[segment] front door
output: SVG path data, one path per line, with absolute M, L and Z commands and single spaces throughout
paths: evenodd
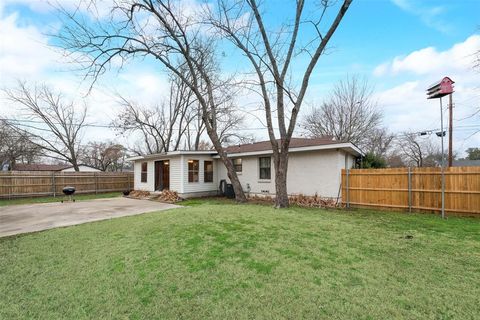
M 168 190 L 169 188 L 169 161 L 167 160 L 163 160 L 161 161 L 156 161 L 155 164 L 155 190 L 157 191 Z

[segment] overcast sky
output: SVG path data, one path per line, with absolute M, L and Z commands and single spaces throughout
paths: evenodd
M 455 82 L 454 107 L 454 149 L 461 154 L 467 147 L 480 146 L 480 122 L 480 116 L 468 117 L 480 108 L 480 72 L 472 70 L 474 52 L 480 50 L 480 1 L 473 1 L 355 0 L 330 43 L 329 55 L 322 57 L 312 77 L 304 112 L 327 97 L 335 82 L 349 75 L 358 74 L 368 79 L 375 89 L 375 97 L 385 114 L 384 123 L 392 132 L 429 130 L 438 128 L 440 115 L 438 101 L 426 100 L 425 91 L 429 84 L 449 75 Z M 127 65 L 120 73 L 112 72 L 102 78 L 88 97 L 84 96 L 88 86 L 66 61 L 51 45 L 54 41 L 50 35 L 58 32 L 62 25 L 55 12 L 46 0 L 0 0 L 0 87 L 12 87 L 18 79 L 27 80 L 31 83 L 44 82 L 88 105 L 90 123 L 109 124 L 119 110 L 114 94 L 120 92 L 145 104 L 153 105 L 160 102 L 167 88 L 166 76 L 161 67 L 150 61 L 138 61 Z M 83 140 L 115 139 L 121 142 L 135 143 L 131 138 L 117 137 L 111 129 L 89 129 Z M 269 1 L 265 9 L 271 22 L 278 16 L 288 15 L 290 11 L 283 1 Z M 0 97 L 0 117 L 18 116 L 18 110 Z M 266 130 L 258 129 L 259 123 L 252 120 L 246 130 L 260 139 L 266 138 Z M 223 67 L 233 69 L 239 65 L 237 57 L 230 56 L 228 51 Z M 195 6 L 195 0 L 188 0 L 185 4 Z

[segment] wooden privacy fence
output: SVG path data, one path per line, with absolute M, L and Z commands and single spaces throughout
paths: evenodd
M 96 193 L 120 191 L 133 188 L 133 173 L 129 172 L 112 173 L 100 172 L 39 172 L 35 171 L 21 172 L 0 172 L 0 198 L 14 198 L 40 196 L 63 196 L 62 189 L 66 186 L 74 186 L 76 189 L 76 193 Z
M 348 206 L 389 208 L 413 211 L 441 211 L 441 168 L 393 168 L 391 169 L 358 169 L 342 170 L 342 201 Z M 445 212 L 467 214 L 480 214 L 480 167 L 452 167 L 445 169 Z

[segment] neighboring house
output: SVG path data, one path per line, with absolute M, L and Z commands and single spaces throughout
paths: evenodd
M 454 160 L 452 165 L 455 167 L 472 166 L 480 166 L 480 160 Z
M 102 171 L 98 169 L 87 165 L 81 164 L 79 165 L 78 165 L 80 173 L 81 172 L 100 172 Z M 65 168 L 59 171 L 63 172 L 73 172 L 76 170 L 72 167 L 74 166 L 69 166 Z
M 218 193 L 220 180 L 228 180 L 227 171 L 216 151 L 211 151 L 178 151 L 134 157 L 127 159 L 134 162 L 134 189 L 153 192 L 168 189 L 178 192 L 180 196 L 185 198 L 199 196 L 214 195 Z M 340 195 L 341 169 L 354 167 L 355 158 L 361 156 L 361 152 L 355 145 L 322 138 L 318 139 L 292 138 L 289 151 L 289 163 L 287 177 L 287 189 L 289 194 L 302 194 L 336 198 Z M 275 176 L 270 141 L 232 146 L 226 149 L 228 155 L 232 159 L 245 193 L 255 194 L 275 195 Z
M 12 171 L 47 171 L 64 172 L 68 172 L 75 171 L 73 166 L 69 165 L 55 164 L 15 164 Z M 102 170 L 100 170 L 83 164 L 79 166 L 80 172 L 98 172 Z

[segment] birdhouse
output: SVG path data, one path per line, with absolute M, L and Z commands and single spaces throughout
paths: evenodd
M 431 99 L 440 98 L 446 95 L 453 93 L 453 87 L 454 81 L 452 80 L 448 77 L 445 77 L 441 80 L 431 85 L 427 90 L 427 99 Z

